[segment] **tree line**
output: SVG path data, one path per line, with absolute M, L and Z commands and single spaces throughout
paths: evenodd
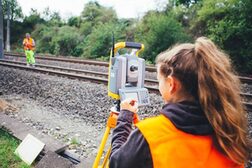
M 165 8 L 161 10 L 153 10 L 149 11 L 141 18 L 124 19 L 118 18 L 114 9 L 109 7 L 102 6 L 98 2 L 92 1 L 86 4 L 79 16 L 74 16 L 65 21 L 60 17 L 59 13 L 50 11 L 47 7 L 41 14 L 36 10 L 32 9 L 29 16 L 24 16 L 21 9 L 16 0 L 10 0 L 11 13 L 11 36 L 10 40 L 12 50 L 17 51 L 22 51 L 22 41 L 25 33 L 30 32 L 32 36 L 36 41 L 36 53 L 47 53 L 56 55 L 82 57 L 87 58 L 105 60 L 109 59 L 109 51 L 112 45 L 112 32 L 114 32 L 116 41 L 131 41 L 140 42 L 145 45 L 145 50 L 141 55 L 150 63 L 154 63 L 156 55 L 177 43 L 186 42 L 193 42 L 194 39 L 200 36 L 205 36 L 211 39 L 222 49 L 229 54 L 235 68 L 240 73 L 251 75 L 252 69 L 252 0 L 169 0 Z M 6 4 L 7 0 L 3 0 L 4 22 L 6 24 L 6 18 L 7 9 Z M 4 28 L 5 33 L 7 28 Z

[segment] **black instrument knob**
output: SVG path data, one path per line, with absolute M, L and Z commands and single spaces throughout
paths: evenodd
M 138 67 L 133 65 L 130 67 L 130 71 L 133 71 L 131 72 L 138 70 Z

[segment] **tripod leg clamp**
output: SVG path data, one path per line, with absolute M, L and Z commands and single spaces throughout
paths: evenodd
M 111 112 L 108 119 L 107 123 L 107 127 L 114 128 L 115 128 L 117 123 L 118 113 Z

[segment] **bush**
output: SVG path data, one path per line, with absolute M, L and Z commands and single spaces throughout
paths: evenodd
M 114 32 L 116 41 L 117 42 L 123 39 L 123 26 L 118 24 L 108 23 L 104 24 L 101 24 L 95 28 L 93 30 L 91 34 L 86 37 L 83 44 L 84 50 L 83 56 L 89 58 L 96 58 L 104 56 L 106 56 L 108 57 L 110 53 L 110 49 L 112 46 L 112 32 Z
M 81 56 L 79 55 L 83 53 L 82 52 L 79 47 L 77 49 L 77 47 L 81 40 L 81 37 L 80 37 L 77 29 L 73 27 L 65 26 L 64 26 L 60 28 L 57 34 L 53 36 L 52 42 L 54 45 L 55 46 L 54 50 L 54 54 L 59 55 L 63 55 L 63 56 L 68 55 L 77 56 Z
M 48 53 L 56 55 L 60 55 L 65 56 L 69 55 L 74 56 L 80 56 L 83 52 L 83 50 L 80 44 L 82 36 L 80 36 L 77 28 L 73 27 L 66 26 L 60 27 L 56 27 L 48 28 L 47 26 L 43 25 L 37 25 L 37 26 L 34 32 L 32 33 L 35 38 L 36 36 L 38 40 L 36 41 L 37 45 L 36 48 L 38 53 Z
M 203 2 L 202 8 L 198 12 L 198 19 L 194 27 L 197 27 L 200 23 L 201 29 L 205 30 L 204 35 L 209 37 L 230 55 L 233 64 L 238 71 L 242 73 L 251 73 L 252 71 L 252 20 L 251 16 L 252 10 L 252 0 L 242 0 L 244 1 L 236 0 L 218 0 L 220 1 L 212 0 L 207 0 Z
M 156 56 L 161 52 L 165 50 L 176 43 L 189 41 L 190 39 L 186 34 L 183 29 L 180 23 L 170 16 L 165 14 L 161 14 L 151 13 L 148 16 L 147 14 L 138 27 L 138 30 L 136 36 L 137 41 L 143 42 L 145 46 L 144 57 L 146 59 L 153 63 L 154 63 L 155 59 Z
M 41 24 L 37 25 L 34 31 L 32 33 L 32 37 L 34 38 L 36 45 L 36 52 L 41 53 L 48 53 L 55 54 L 53 53 L 54 49 L 54 46 L 52 46 L 51 42 L 54 35 L 57 31 L 57 28 L 55 27 L 49 28 L 45 25 Z

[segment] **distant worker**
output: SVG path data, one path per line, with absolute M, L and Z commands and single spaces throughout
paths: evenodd
M 220 50 L 212 41 L 204 37 L 199 37 L 194 44 L 189 43 L 181 44 L 159 54 L 156 59 L 157 67 L 157 78 L 159 82 L 159 90 L 165 103 L 161 110 L 161 114 L 155 117 L 145 119 L 136 124 L 136 129 L 132 130 L 131 126 L 134 114 L 138 111 L 136 100 L 132 99 L 128 99 L 121 102 L 121 110 L 117 121 L 117 125 L 113 132 L 112 143 L 112 148 L 109 166 L 111 168 L 210 168 L 243 168 L 250 158 L 251 150 L 251 141 L 248 134 L 248 127 L 247 114 L 243 106 L 240 94 L 240 83 L 232 68 L 230 61 L 227 55 Z
M 35 42 L 33 38 L 31 38 L 29 33 L 26 33 L 26 36 L 23 41 L 24 51 L 25 49 L 26 60 L 27 66 L 35 66 L 34 49 L 35 51 Z

